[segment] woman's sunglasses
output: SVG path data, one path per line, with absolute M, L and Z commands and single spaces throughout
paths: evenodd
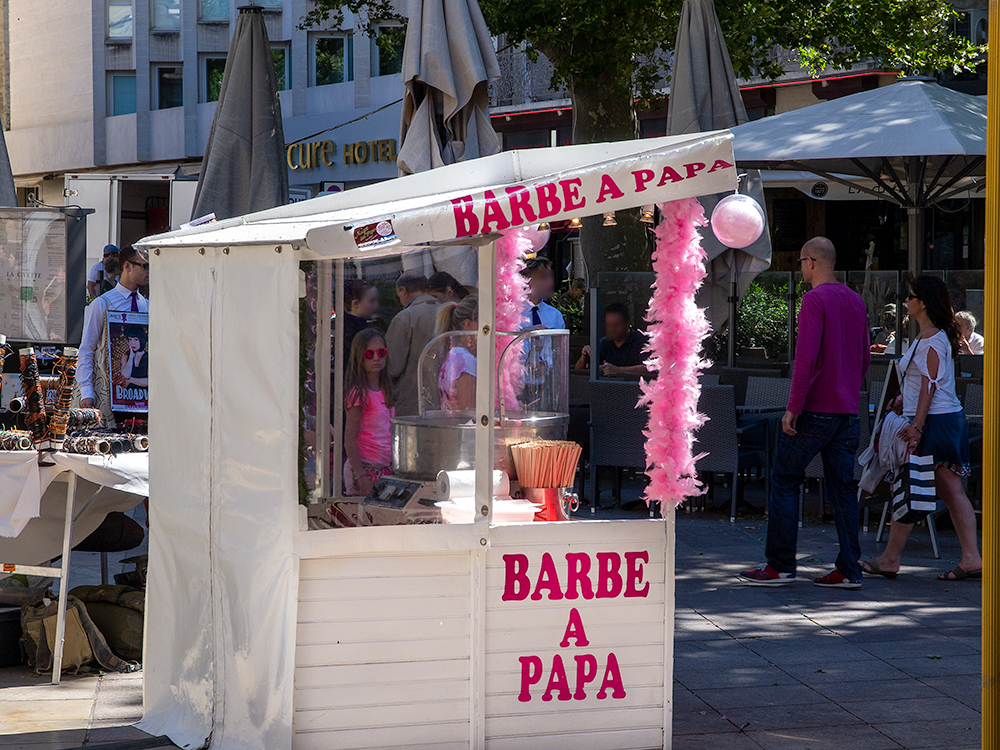
M 907 295 L 906 300 L 911 300 L 918 299 L 920 298 L 916 295 L 912 293 L 911 293 Z
M 373 359 L 377 356 L 379 358 L 385 358 L 387 355 L 387 349 L 383 347 L 384 348 L 373 349 L 369 349 L 364 352 L 365 359 Z

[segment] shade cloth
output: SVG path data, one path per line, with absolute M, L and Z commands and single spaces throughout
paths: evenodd
M 492 40 L 476 0 L 411 0 L 402 63 L 404 94 L 397 165 L 401 175 L 414 174 L 445 165 L 498 153 L 501 145 L 488 116 L 489 80 L 501 77 Z M 428 276 L 436 270 L 447 272 L 464 284 L 477 286 L 477 271 L 475 254 L 470 247 L 451 247 L 410 254 L 403 258 L 404 269 L 420 269 Z
M 712 0 L 684 0 L 675 47 L 667 121 L 667 134 L 674 135 L 731 128 L 749 120 Z M 770 267 L 771 245 L 765 219 L 765 229 L 760 239 L 749 247 L 739 250 L 728 248 L 717 240 L 708 226 L 701 228 L 702 246 L 707 256 L 707 277 L 697 296 L 699 306 L 706 308 L 710 324 L 717 331 L 726 326 L 733 311 L 730 302 L 733 281 L 737 283 L 736 296 L 741 298 L 757 274 Z M 742 177 L 739 192 L 749 195 L 764 206 L 763 187 L 759 171 L 755 170 Z M 708 218 L 723 194 L 699 198 Z
M 213 213 L 218 218 L 228 218 L 288 203 L 288 180 L 281 112 L 271 50 L 261 8 L 240 8 L 228 54 L 218 102 L 203 161 L 191 217 L 200 217 Z

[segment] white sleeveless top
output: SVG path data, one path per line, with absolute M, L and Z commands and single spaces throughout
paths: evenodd
M 945 414 L 959 411 L 963 408 L 956 394 L 955 379 L 955 370 L 950 340 L 942 330 L 925 339 L 916 339 L 898 364 L 902 375 L 903 415 L 912 417 L 916 414 L 922 380 L 922 376 L 928 377 L 931 385 L 935 386 L 928 414 Z M 927 362 L 928 354 L 931 349 L 935 350 L 939 361 L 936 378 L 931 378 L 928 371 Z

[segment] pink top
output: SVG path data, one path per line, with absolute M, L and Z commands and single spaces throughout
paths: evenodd
M 805 411 L 842 414 L 857 414 L 863 380 L 871 361 L 867 312 L 862 298 L 843 283 L 819 284 L 804 296 L 798 318 L 798 328 L 791 388 L 787 409 L 796 415 Z
M 476 377 L 476 357 L 463 347 L 453 347 L 446 357 L 438 376 L 438 384 L 442 410 L 459 410 L 457 382 L 461 375 L 466 373 Z
M 390 418 L 394 416 L 395 409 L 386 406 L 384 395 L 381 391 L 366 390 L 363 404 L 357 393 L 356 389 L 347 396 L 347 409 L 361 404 L 363 408 L 357 443 L 362 460 L 389 466 L 391 462 L 391 433 Z

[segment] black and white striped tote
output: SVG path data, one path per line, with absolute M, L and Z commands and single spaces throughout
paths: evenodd
M 937 501 L 935 483 L 935 463 L 933 455 L 919 456 L 911 454 L 904 465 L 899 469 L 892 484 L 893 520 L 905 523 L 914 523 L 935 510 Z

